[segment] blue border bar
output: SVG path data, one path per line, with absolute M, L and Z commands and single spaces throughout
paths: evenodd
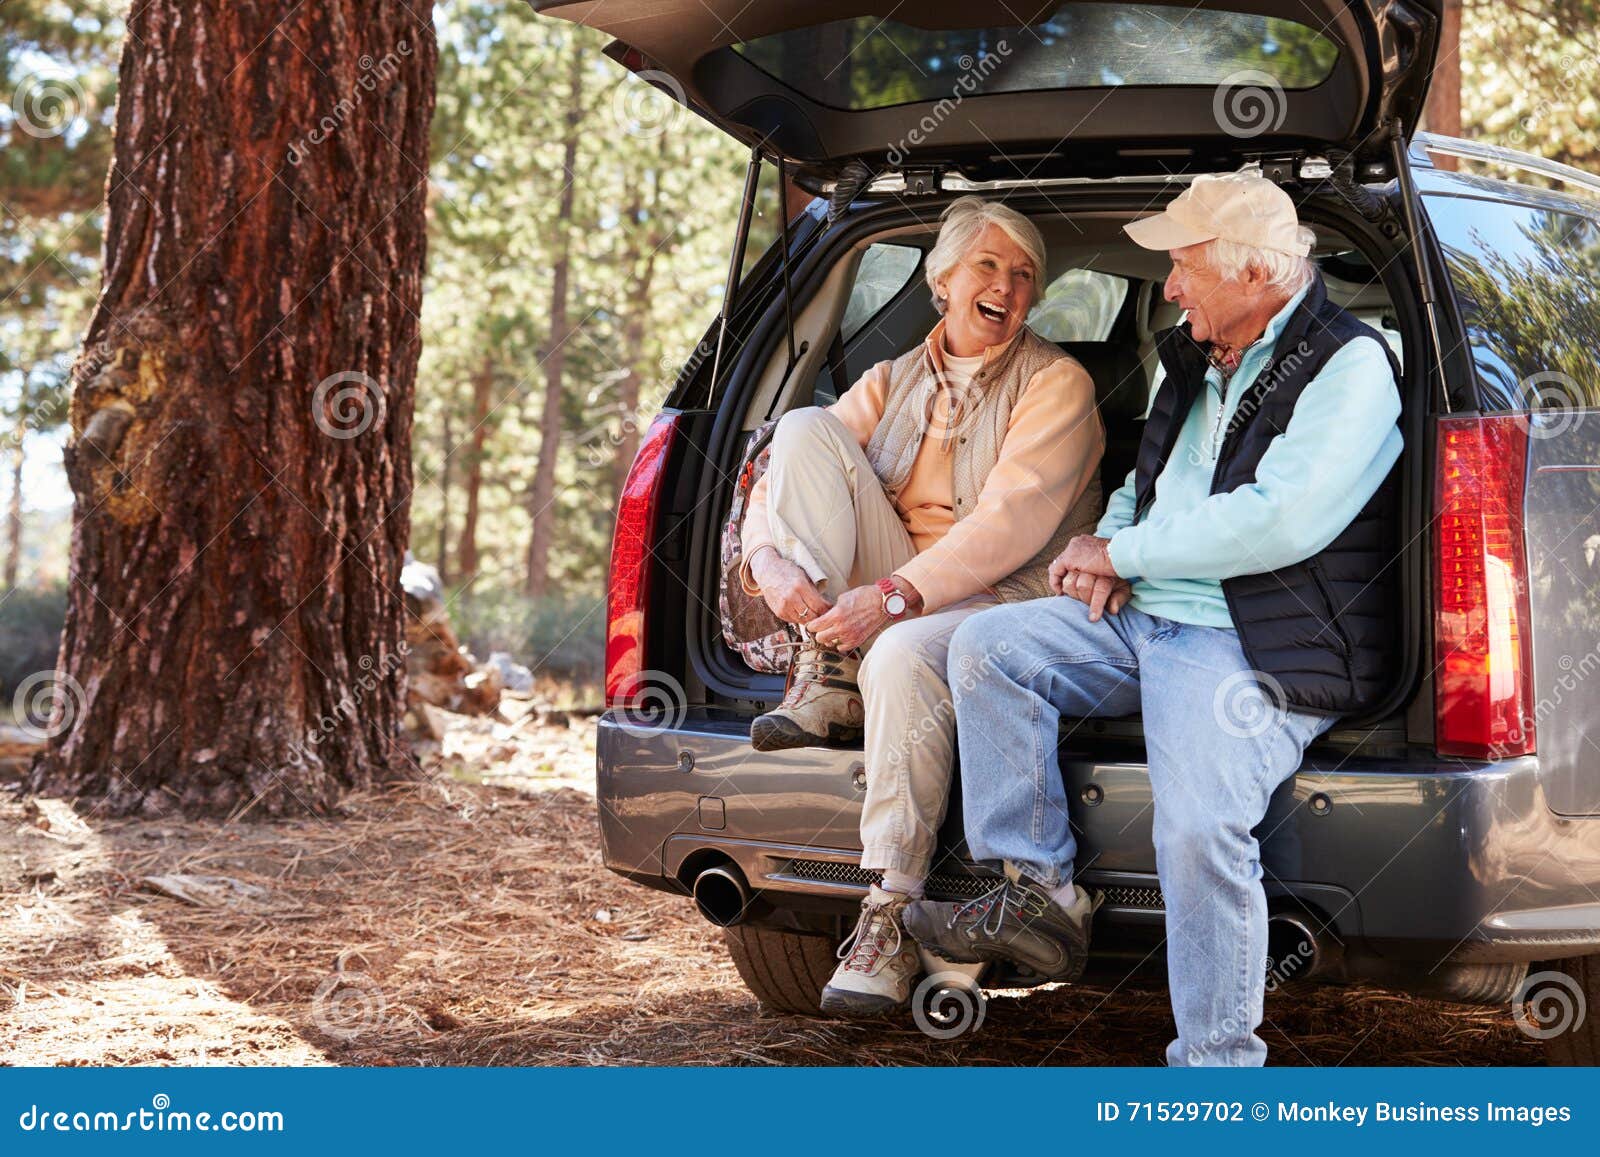
M 1233 1154 L 1416 1152 L 1419 1146 L 1447 1145 L 1453 1150 L 1553 1141 L 1593 1145 L 1600 1136 L 1600 1080 L 1595 1069 L 1273 1069 L 1246 1071 L 1135 1069 L 139 1069 L 0 1069 L 0 1155 L 91 1149 L 122 1152 L 232 1151 L 455 1154 L 468 1144 L 495 1143 L 513 1150 L 587 1157 L 613 1153 L 781 1154 L 785 1153 L 1026 1154 L 1227 1152 Z

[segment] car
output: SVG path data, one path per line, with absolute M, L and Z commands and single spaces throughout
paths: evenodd
M 869 366 L 913 346 L 936 319 L 920 274 L 943 207 L 962 194 L 998 197 L 1039 224 L 1052 264 L 1029 323 L 1089 369 L 1108 436 L 1102 483 L 1111 492 L 1130 471 L 1154 377 L 1153 333 L 1180 320 L 1160 290 L 1167 262 L 1129 243 L 1120 226 L 1165 204 L 1198 172 L 1259 171 L 1290 192 L 1317 238 L 1314 253 L 1332 298 L 1384 333 L 1401 363 L 1404 448 L 1389 565 L 1363 580 L 1385 587 L 1402 653 L 1383 698 L 1315 743 L 1258 828 L 1276 978 L 1363 984 L 1457 1002 L 1508 1005 L 1556 1062 L 1600 1061 L 1600 681 L 1600 412 L 1600 178 L 1522 154 L 1418 131 L 1443 0 L 1248 0 L 1025 4 L 932 1 L 881 18 L 863 4 L 531 1 L 540 12 L 601 27 L 619 39 L 607 54 L 752 150 L 742 211 L 732 233 L 726 304 L 646 432 L 618 503 L 608 593 L 607 710 L 598 722 L 597 797 L 604 864 L 641 885 L 689 895 L 724 934 L 739 975 L 769 1010 L 812 1015 L 871 875 L 859 867 L 858 815 L 868 768 L 860 750 L 821 748 L 759 754 L 749 744 L 750 720 L 780 699 L 783 681 L 727 645 L 718 619 L 719 541 L 751 433 L 788 409 L 831 401 Z M 1164 920 L 1139 719 L 1064 720 L 1059 745 L 1086 886 L 1101 894 L 1091 967 L 1116 968 L 1159 957 Z M 929 889 L 934 898 L 977 895 L 988 881 L 965 853 L 957 791 Z M 780 190 L 793 184 L 815 197 L 785 224 Z M 1322 590 L 1334 629 L 1349 588 L 1331 581 Z M 776 236 L 759 258 L 745 259 L 754 221 Z

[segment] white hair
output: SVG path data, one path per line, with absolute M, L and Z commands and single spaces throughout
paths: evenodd
M 925 261 L 925 279 L 934 297 L 934 307 L 942 314 L 947 306 L 937 290 L 937 282 L 953 270 L 989 224 L 997 225 L 1021 249 L 1034 267 L 1036 277 L 1042 278 L 1045 271 L 1045 245 L 1040 231 L 1027 217 L 998 202 L 987 202 L 976 196 L 965 196 L 952 203 L 942 214 L 940 232 Z
M 1308 283 L 1313 275 L 1314 267 L 1309 258 L 1219 238 L 1207 242 L 1206 257 L 1210 269 L 1223 279 L 1242 277 L 1252 265 L 1264 278 L 1269 287 L 1291 295 Z M 1307 227 L 1299 226 L 1297 239 L 1309 246 L 1315 244 L 1315 233 Z

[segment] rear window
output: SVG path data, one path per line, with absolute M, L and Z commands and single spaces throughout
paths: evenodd
M 1034 23 L 977 28 L 927 29 L 876 17 L 857 17 L 778 33 L 735 45 L 733 49 L 777 80 L 821 105 L 844 110 L 866 110 L 958 96 L 1130 85 L 1212 87 L 1226 82 L 1294 89 L 1314 87 L 1329 76 L 1339 55 L 1336 43 L 1309 27 L 1281 17 L 1167 6 L 1100 3 L 1064 3 Z

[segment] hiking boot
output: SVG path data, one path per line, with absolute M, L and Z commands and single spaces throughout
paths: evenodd
M 756 718 L 751 727 L 751 747 L 760 752 L 815 746 L 847 746 L 859 742 L 863 735 L 864 707 L 857 679 L 860 657 L 826 649 L 808 637 L 796 649 L 788 674 L 784 698 L 777 708 Z
M 914 982 L 921 973 L 921 959 L 915 942 L 903 932 L 902 915 L 911 898 L 904 894 L 886 891 L 874 884 L 866 898 L 853 936 L 839 949 L 840 964 L 822 993 L 820 1006 L 823 1012 L 846 1017 L 877 1017 L 903 1010 L 909 1005 Z
M 1076 898 L 1070 909 L 1063 909 L 1044 890 L 1008 873 L 1008 878 L 983 895 L 962 903 L 920 901 L 909 904 L 904 917 L 905 927 L 929 953 L 956 964 L 1006 960 L 1054 981 L 1074 981 L 1080 978 L 1087 962 L 1092 919 L 1103 894 L 1091 895 L 1075 884 Z

